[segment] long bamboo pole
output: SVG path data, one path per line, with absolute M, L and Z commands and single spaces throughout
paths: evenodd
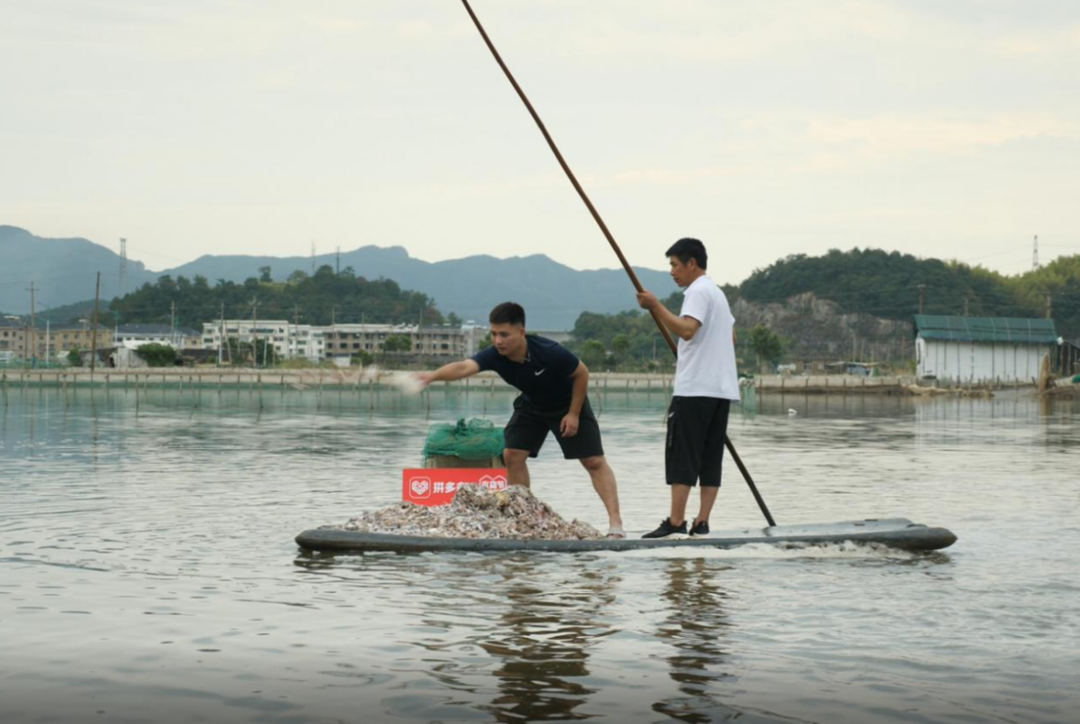
M 644 288 L 606 225 L 562 155 L 538 114 L 496 49 L 467 0 L 462 0 L 463 5 L 493 56 L 532 117 L 564 172 L 596 222 L 618 258 L 636 290 L 642 292 Z M 728 450 L 748 485 L 759 507 L 770 526 L 776 526 L 775 522 L 746 467 L 737 453 L 729 437 L 725 441 Z M 677 356 L 677 346 L 655 310 L 650 310 L 651 315 L 672 352 Z

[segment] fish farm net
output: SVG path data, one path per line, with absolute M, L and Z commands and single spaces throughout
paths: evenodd
M 429 430 L 423 451 L 424 459 L 448 456 L 468 460 L 481 460 L 501 457 L 505 445 L 503 427 L 497 427 L 490 421 L 477 418 L 466 421 L 463 417 L 454 424 L 441 423 L 433 425 Z

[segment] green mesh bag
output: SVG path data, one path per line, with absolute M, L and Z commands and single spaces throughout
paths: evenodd
M 439 456 L 453 456 L 468 460 L 479 460 L 501 456 L 505 445 L 503 429 L 495 427 L 492 422 L 477 418 L 467 421 L 463 417 L 454 424 L 436 423 L 429 430 L 423 451 L 424 458 Z

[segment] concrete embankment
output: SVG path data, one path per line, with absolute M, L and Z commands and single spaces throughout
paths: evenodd
M 131 388 L 170 387 L 183 388 L 288 388 L 297 390 L 384 387 L 392 385 L 395 376 L 411 374 L 405 371 L 381 371 L 375 373 L 361 369 L 219 369 L 163 368 L 128 370 L 100 369 L 94 371 L 68 368 L 43 370 L 0 369 L 0 387 L 11 389 L 32 386 Z M 599 392 L 670 392 L 673 376 L 661 374 L 595 373 L 590 377 L 590 388 Z M 468 379 L 450 383 L 436 383 L 431 389 L 511 389 L 492 372 L 485 372 Z
M 895 376 L 870 377 L 854 375 L 764 375 L 755 379 L 755 386 L 758 392 L 765 393 L 798 394 L 874 394 L 897 395 L 908 394 L 906 387 L 915 382 L 914 378 Z
M 0 369 L 0 387 L 6 390 L 30 386 L 129 388 L 277 388 L 301 390 L 316 389 L 359 389 L 392 386 L 395 377 L 412 374 L 406 371 L 373 371 L 361 369 L 306 369 L 164 368 L 131 370 L 67 368 L 43 370 Z M 763 375 L 753 380 L 753 388 L 761 394 L 901 395 L 942 394 L 959 392 L 951 385 L 917 382 L 914 377 L 898 376 L 865 377 L 853 375 Z M 590 375 L 590 390 L 596 393 L 647 392 L 671 393 L 673 378 L 672 374 L 599 372 Z M 493 373 L 485 372 L 470 378 L 450 383 L 436 383 L 431 389 L 459 389 L 510 390 L 509 386 Z M 994 389 L 1027 387 L 1031 384 L 1007 383 L 989 386 Z M 987 385 L 964 385 L 968 389 L 986 390 Z

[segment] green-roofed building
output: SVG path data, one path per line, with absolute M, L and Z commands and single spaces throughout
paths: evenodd
M 1052 319 L 1001 318 L 923 315 L 915 315 L 917 375 L 958 382 L 1025 382 L 1037 379 L 1043 355 L 1054 351 L 1060 342 Z

